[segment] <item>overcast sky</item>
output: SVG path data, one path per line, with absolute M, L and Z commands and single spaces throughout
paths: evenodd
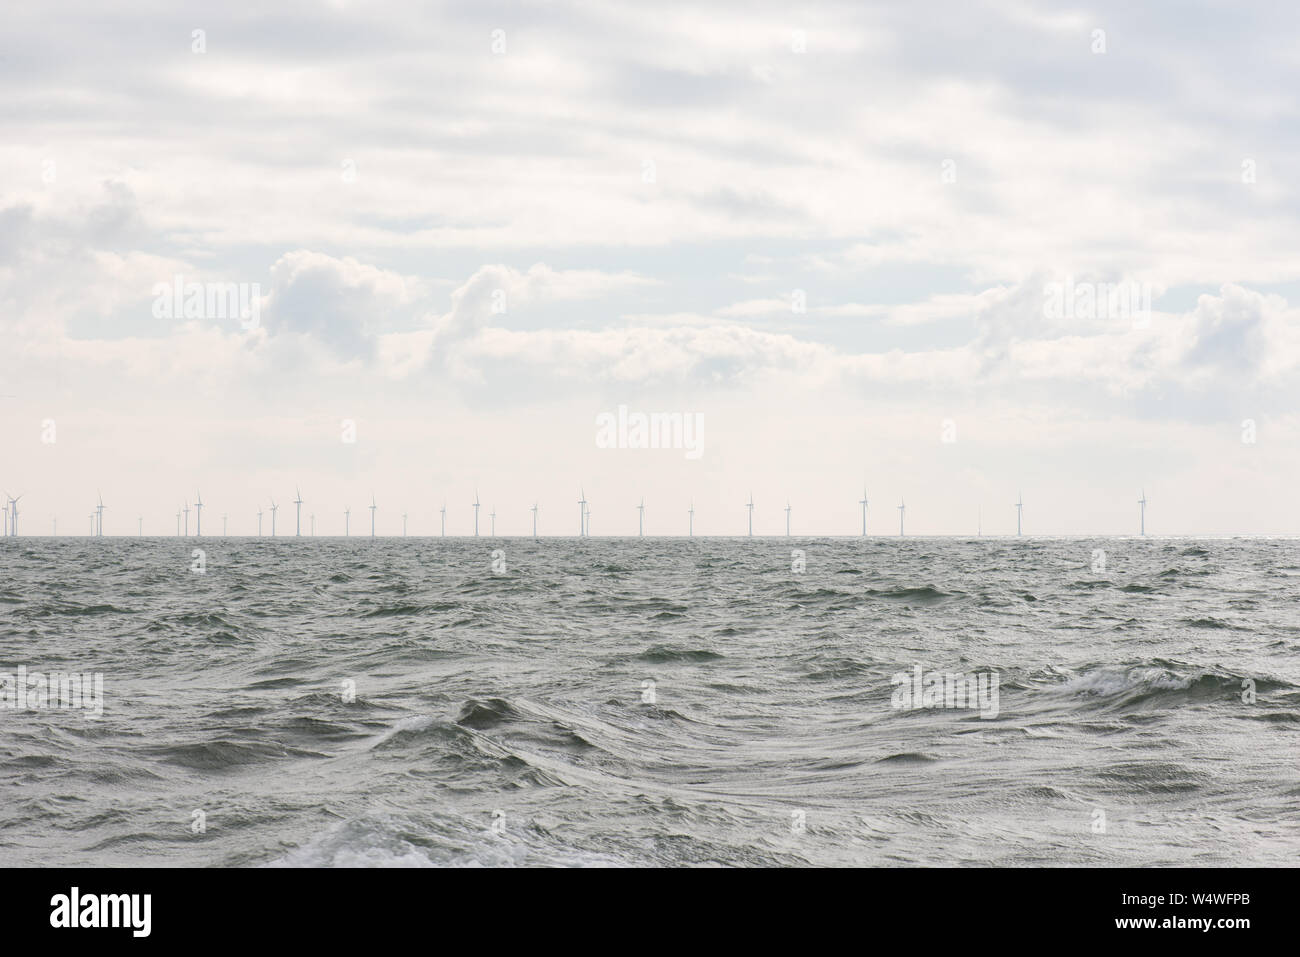
M 106 534 L 174 533 L 176 509 L 203 492 L 206 532 L 255 533 L 257 509 L 301 492 L 321 534 L 341 533 L 348 505 L 356 532 L 373 491 L 380 533 L 436 534 L 444 501 L 449 535 L 471 531 L 475 489 L 503 535 L 529 532 L 537 500 L 542 534 L 575 534 L 580 488 L 591 501 L 593 534 L 635 534 L 642 497 L 648 534 L 683 534 L 692 498 L 697 534 L 743 534 L 752 490 L 756 534 L 783 533 L 788 499 L 795 534 L 855 534 L 866 482 L 871 533 L 896 534 L 901 498 L 913 534 L 1014 533 L 1017 494 L 1023 493 L 1027 534 L 1135 533 L 1143 488 L 1151 533 L 1300 534 L 1300 304 L 1297 8 L 1289 4 L 759 3 L 181 3 L 11 4 L 0 42 L 0 488 L 19 495 L 23 534 L 83 534 L 102 491 Z M 596 417 L 618 409 L 703 415 L 703 453 L 597 447 Z M 184 282 L 257 286 L 257 320 L 160 314 L 158 296 L 180 276 Z M 1126 282 L 1150 294 L 1150 311 L 1052 305 L 1053 290 Z

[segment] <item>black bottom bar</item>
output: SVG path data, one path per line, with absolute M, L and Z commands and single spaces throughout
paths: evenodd
M 204 870 L 156 869 L 8 870 L 2 872 L 6 945 L 77 935 L 77 943 L 114 938 L 119 944 L 184 943 L 367 945 L 416 934 L 438 949 L 437 941 L 495 947 L 516 933 L 522 941 L 558 932 L 562 941 L 630 942 L 630 936 L 652 945 L 717 943 L 731 950 L 741 940 L 781 929 L 804 940 L 879 941 L 883 935 L 913 939 L 919 946 L 966 946 L 1015 934 L 1042 934 L 1039 945 L 1054 948 L 1094 939 L 1129 940 L 1141 947 L 1197 939 L 1222 947 L 1278 940 L 1291 930 L 1294 871 L 1237 869 L 989 870 L 964 869 L 680 871 L 649 870 L 505 871 L 467 870 Z M 116 923 L 117 927 L 73 925 Z

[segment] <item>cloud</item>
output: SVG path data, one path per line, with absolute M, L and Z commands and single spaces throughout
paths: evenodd
M 1021 445 L 1030 457 L 1044 440 L 1104 447 L 1086 423 L 1116 422 L 1115 434 L 1141 437 L 1146 420 L 1184 424 L 1187 471 L 1221 419 L 1295 415 L 1300 360 L 1300 281 L 1292 252 L 1300 208 L 1288 171 L 1300 158 L 1293 113 L 1300 62 L 1261 37 L 1294 36 L 1300 12 L 1285 5 L 1249 9 L 1115 3 L 1049 13 L 1024 0 L 913 6 L 830 0 L 795 9 L 719 4 L 457 6 L 432 17 L 412 3 L 269 9 L 237 1 L 210 12 L 206 54 L 191 53 L 189 14 L 154 3 L 120 3 L 106 19 L 77 0 L 58 18 L 11 10 L 0 87 L 7 134 L 0 148 L 5 197 L 0 213 L 0 392 L 41 405 L 123 416 L 123 454 L 150 455 L 155 439 L 208 414 L 223 435 L 281 405 L 287 422 L 323 421 L 372 402 L 385 422 L 450 421 L 472 404 L 484 448 L 536 406 L 563 399 L 582 409 L 602 396 L 663 389 L 670 399 L 813 407 L 788 433 L 812 443 L 833 401 L 850 405 L 844 456 L 861 457 L 862 437 L 889 433 L 898 447 L 928 430 L 932 411 L 1030 410 L 1046 424 Z M 229 322 L 154 318 L 149 291 L 177 275 L 200 282 L 261 284 L 263 327 L 249 331 Z M 1149 324 L 1045 315 L 1044 284 L 1070 277 L 1145 281 L 1157 292 Z M 324 451 L 305 440 L 293 452 L 335 468 Z M 1250 71 L 1205 71 L 1208 62 L 1251 62 Z M 1117 454 L 1094 465 L 1109 475 L 1134 458 Z M 1107 29 L 1107 53 L 1092 53 L 1094 28 Z M 794 290 L 806 292 L 806 311 L 791 311 Z M 536 441 L 559 444 L 543 421 Z
M 462 285 L 452 292 L 451 309 L 434 320 L 435 349 L 446 352 L 487 326 L 494 316 L 506 316 L 512 308 L 536 303 L 560 301 L 577 301 L 608 296 L 627 289 L 652 285 L 653 280 L 630 273 L 608 274 L 593 270 L 555 270 L 539 262 L 523 272 L 501 265 L 487 265 L 480 268 Z
M 1253 380 L 1262 374 L 1267 363 L 1271 374 L 1276 375 L 1295 367 L 1298 358 L 1295 338 L 1287 333 L 1294 327 L 1295 315 L 1289 327 L 1284 321 L 1285 301 L 1275 296 L 1268 297 L 1233 284 L 1223 286 L 1219 296 L 1201 295 L 1186 324 L 1187 347 L 1182 364 L 1196 373 L 1213 373 L 1236 378 L 1240 383 Z
M 364 359 L 373 357 L 376 333 L 395 323 L 401 311 L 428 295 L 418 280 L 362 263 L 350 257 L 340 259 L 307 250 L 299 250 L 282 255 L 271 267 L 271 286 L 266 306 L 268 328 L 275 334 L 294 333 L 309 334 L 341 355 Z

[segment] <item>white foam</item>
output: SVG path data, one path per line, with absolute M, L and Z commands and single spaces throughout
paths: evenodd
M 419 731 L 429 727 L 434 721 L 434 717 L 427 715 L 416 715 L 401 719 L 395 723 L 393 727 L 378 735 L 373 741 L 371 746 L 374 747 L 387 741 L 399 733 L 406 731 Z
M 421 828 L 413 822 L 400 821 L 387 814 L 376 814 L 339 823 L 309 843 L 266 865 L 273 868 L 294 867 L 358 867 L 389 868 L 550 866 L 555 867 L 626 867 L 627 863 L 607 855 L 549 844 L 541 844 L 529 839 L 530 832 L 512 832 L 500 835 L 481 827 L 478 821 L 458 817 L 441 820 L 442 828 Z M 415 845 L 400 835 L 419 830 L 438 842 L 438 846 L 428 848 Z
M 1146 688 L 1166 690 L 1178 690 L 1188 688 L 1192 682 L 1191 678 L 1178 677 L 1158 668 L 1136 668 L 1124 670 L 1100 670 L 1074 678 L 1064 684 L 1063 690 L 1074 692 L 1085 692 L 1098 695 L 1110 695 L 1133 689 Z

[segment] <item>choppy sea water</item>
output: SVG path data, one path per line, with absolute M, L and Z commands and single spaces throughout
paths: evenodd
M 0 542 L 0 673 L 72 671 L 103 674 L 103 716 L 65 708 L 0 707 L 0 865 L 385 866 L 580 865 L 1295 865 L 1300 840 L 1300 542 L 1290 540 L 1032 539 L 6 539 Z M 896 673 L 996 674 L 997 716 L 969 708 L 895 708 Z M 205 551 L 205 573 L 193 572 L 192 548 Z

